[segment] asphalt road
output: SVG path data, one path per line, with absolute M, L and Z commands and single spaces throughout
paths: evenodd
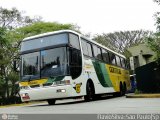
M 160 98 L 135 98 L 117 97 L 106 97 L 99 100 L 90 102 L 84 102 L 83 99 L 73 100 L 65 100 L 57 101 L 56 104 L 57 105 L 49 106 L 47 102 L 38 103 L 29 105 L 19 106 L 15 106 L 3 108 L 0 108 L 0 114 L 5 114 L 3 113 L 10 114 L 103 114 L 101 113 L 105 114 L 114 113 L 121 114 L 125 113 L 130 114 L 128 113 L 135 114 L 146 114 L 159 113 L 160 115 Z

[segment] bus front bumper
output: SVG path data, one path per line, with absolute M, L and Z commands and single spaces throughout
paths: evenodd
M 72 94 L 74 89 L 71 85 L 66 85 L 64 86 L 57 86 L 43 87 L 31 89 L 25 90 L 20 90 L 20 95 L 22 102 L 36 100 L 42 100 L 51 99 L 66 98 L 71 97 L 74 95 Z

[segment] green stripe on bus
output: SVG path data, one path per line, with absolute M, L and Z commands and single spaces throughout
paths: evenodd
M 98 78 L 100 82 L 103 87 L 112 87 L 113 86 L 110 80 L 109 75 L 107 71 L 106 67 L 104 63 L 101 63 L 97 61 L 94 61 L 93 64 Z
M 106 68 L 106 64 L 102 63 L 100 63 L 103 75 L 104 75 L 104 78 L 106 83 L 109 87 L 113 87 L 112 83 L 109 76 L 109 73 Z

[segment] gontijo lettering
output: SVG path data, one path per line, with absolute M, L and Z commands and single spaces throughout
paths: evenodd
M 111 67 L 109 67 L 110 72 L 118 74 L 121 74 L 121 70 L 117 68 Z

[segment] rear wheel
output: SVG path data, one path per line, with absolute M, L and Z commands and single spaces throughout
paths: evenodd
M 86 94 L 88 95 L 84 96 L 85 101 L 89 102 L 90 101 L 94 100 L 95 95 L 95 91 L 94 88 L 93 83 L 89 82 L 87 82 L 86 89 Z
M 115 97 L 119 97 L 123 95 L 123 86 L 121 82 L 120 81 L 119 88 L 119 92 L 117 92 L 113 94 Z
M 127 88 L 126 87 L 126 83 L 124 81 L 123 86 L 123 95 L 125 95 Z
M 123 96 L 123 86 L 121 82 L 120 84 L 120 89 L 119 96 Z
M 56 100 L 54 99 L 48 99 L 47 101 L 49 105 L 55 105 Z

